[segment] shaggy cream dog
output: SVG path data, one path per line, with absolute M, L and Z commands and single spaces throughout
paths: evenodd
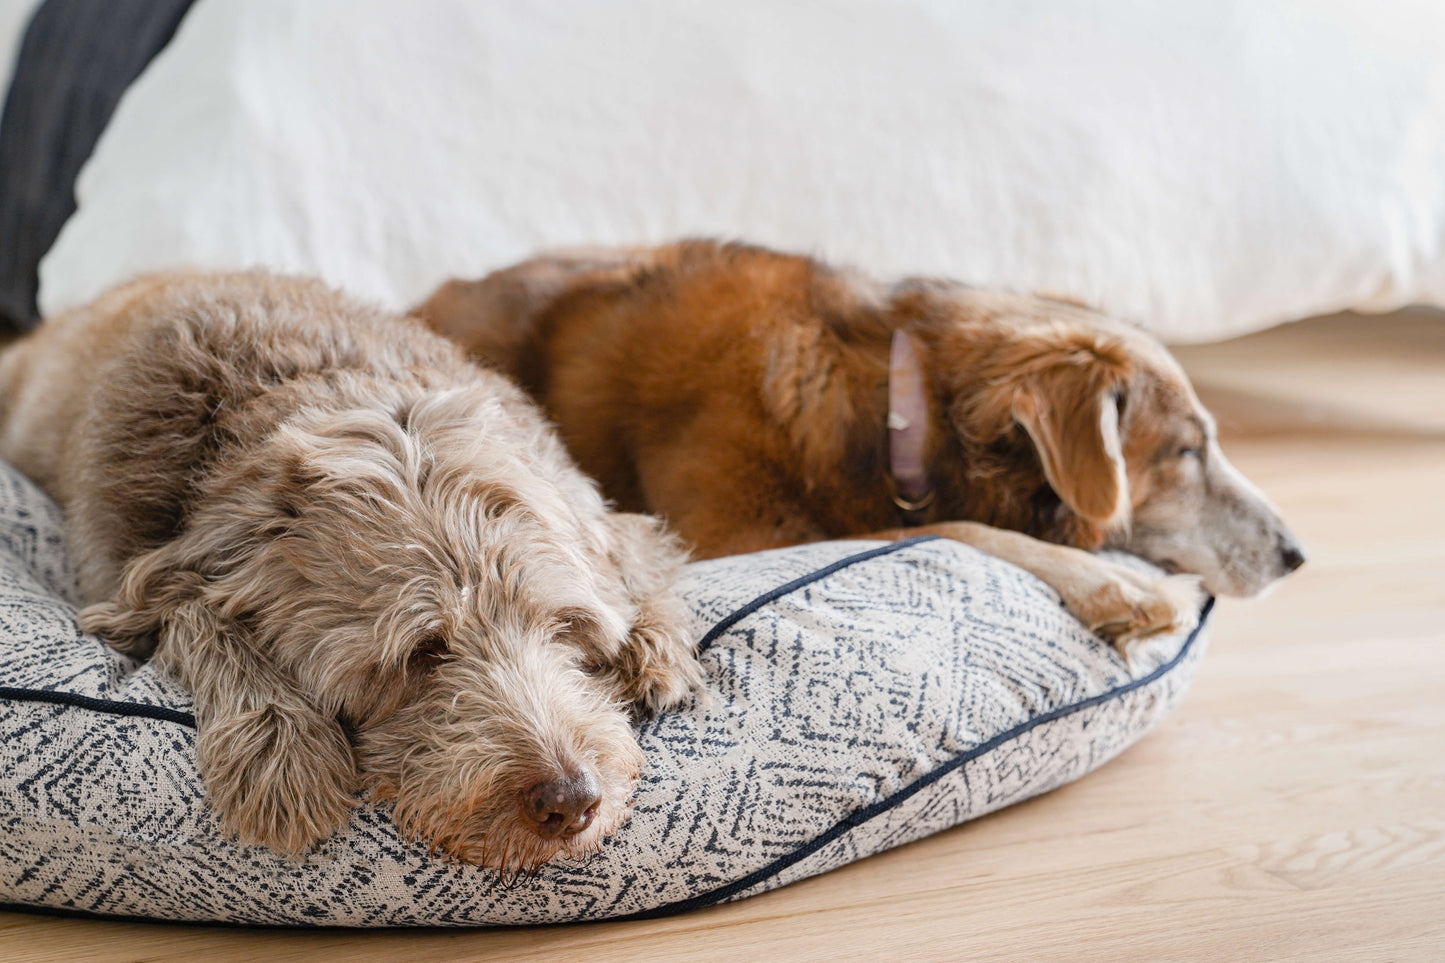
M 688 618 L 671 585 L 683 555 L 650 517 L 610 513 L 530 403 L 502 377 L 476 369 L 447 341 L 406 320 L 357 304 L 314 281 L 252 273 L 149 277 L 112 291 L 88 307 L 51 320 L 0 358 L 0 454 L 40 483 L 65 508 L 84 606 L 80 623 L 124 651 L 154 657 L 195 691 L 201 771 L 211 806 L 239 840 L 299 854 L 342 826 L 360 791 L 392 801 L 399 828 L 457 860 L 525 872 L 556 856 L 587 853 L 623 821 L 642 760 L 628 714 L 674 704 L 701 683 Z

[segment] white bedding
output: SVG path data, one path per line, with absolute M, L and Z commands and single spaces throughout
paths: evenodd
M 1346 306 L 1380 311 L 1412 302 L 1445 303 L 1445 4 L 1400 0 L 1194 0 L 1176 3 L 1058 0 L 735 0 L 714 4 L 660 0 L 426 0 L 198 0 L 173 41 L 126 95 L 78 184 L 79 209 L 42 266 L 41 307 L 49 313 L 84 300 L 132 272 L 189 263 L 305 270 L 396 307 L 413 303 L 447 275 L 476 275 L 550 245 L 657 242 L 681 235 L 724 235 L 823 254 L 879 274 L 938 273 L 981 284 L 1062 293 L 1138 320 L 1173 341 L 1212 339 Z

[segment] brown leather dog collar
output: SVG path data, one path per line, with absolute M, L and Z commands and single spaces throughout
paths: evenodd
M 903 524 L 909 526 L 922 524 L 927 509 L 935 500 L 924 462 L 924 450 L 927 438 L 928 416 L 923 373 L 910 337 L 900 328 L 894 332 L 891 344 L 889 370 L 889 410 L 887 422 L 892 500 L 900 511 Z

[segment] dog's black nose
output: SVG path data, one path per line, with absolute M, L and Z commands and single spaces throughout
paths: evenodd
M 540 782 L 523 794 L 522 808 L 534 831 L 544 838 L 552 839 L 569 837 L 584 831 L 593 820 L 602 793 L 597 776 L 590 770 L 583 770 L 562 778 Z
M 1296 570 L 1306 561 L 1306 557 L 1301 546 L 1291 538 L 1286 537 L 1282 541 L 1280 549 L 1280 558 L 1283 571 L 1287 574 Z

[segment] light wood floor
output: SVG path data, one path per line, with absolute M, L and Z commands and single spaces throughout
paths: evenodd
M 789 960 L 1346 961 L 1445 960 L 1445 375 L 1445 316 L 1421 314 L 1317 319 L 1237 341 L 1179 351 L 1221 424 L 1231 455 L 1282 507 L 1312 552 L 1309 564 L 1266 599 L 1218 605 L 1211 652 L 1185 705 L 1158 731 L 1107 767 L 1061 790 L 916 844 L 743 903 L 653 922 L 473 932 L 273 932 L 92 922 L 0 913 L 0 959 L 81 961 L 162 959 L 591 960 Z

